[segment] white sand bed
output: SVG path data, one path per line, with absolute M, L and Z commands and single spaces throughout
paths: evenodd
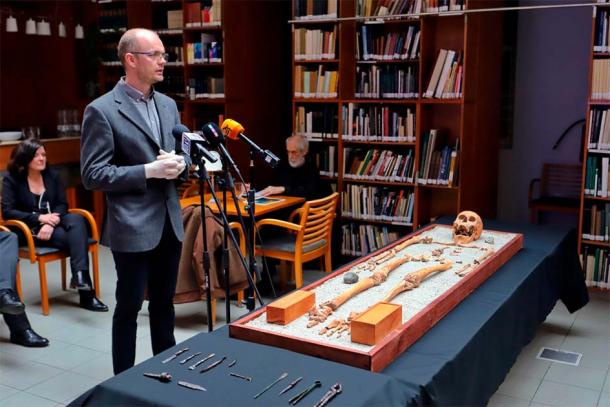
M 436 243 L 411 245 L 395 255 L 398 256 L 418 256 L 425 255 L 431 260 L 427 262 L 409 261 L 390 272 L 386 281 L 359 294 L 347 301 L 329 316 L 326 322 L 307 329 L 308 318 L 307 314 L 285 326 L 267 323 L 265 312 L 245 325 L 289 336 L 341 346 L 365 352 L 369 351 L 373 346 L 351 343 L 349 332 L 345 332 L 338 338 L 334 336 L 318 335 L 319 330 L 335 318 L 346 319 L 351 312 L 361 312 L 382 299 L 408 274 L 435 264 L 439 264 L 439 258 L 431 256 L 432 251 L 436 249 L 444 249 L 440 259 L 453 262 L 453 266 L 446 271 L 434 273 L 426 279 L 415 289 L 400 293 L 390 302 L 402 305 L 402 322 L 405 323 L 445 292 L 450 289 L 463 278 L 455 273 L 464 266 L 482 257 L 485 252 L 479 248 L 460 248 L 459 250 Z M 316 305 L 329 301 L 353 286 L 343 283 L 343 273 L 326 281 L 312 290 L 316 297 Z M 482 248 L 492 248 L 497 252 L 516 236 L 515 234 L 483 231 L 482 237 L 473 244 Z M 437 226 L 422 233 L 422 236 L 430 237 L 436 242 L 452 242 L 450 227 Z M 364 271 L 353 267 L 349 271 L 357 272 L 360 280 L 369 277 L 375 270 Z M 493 244 L 484 243 L 488 238 L 493 238 Z

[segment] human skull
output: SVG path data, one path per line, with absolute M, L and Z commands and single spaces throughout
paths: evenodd
M 483 223 L 480 217 L 477 213 L 470 211 L 462 211 L 457 216 L 453 224 L 453 241 L 458 244 L 466 244 L 476 240 L 480 237 L 483 230 Z

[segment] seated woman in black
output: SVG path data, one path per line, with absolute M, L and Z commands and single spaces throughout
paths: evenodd
M 89 271 L 88 244 L 87 229 L 84 218 L 79 215 L 67 213 L 68 206 L 66 201 L 64 188 L 57 174 L 48 168 L 45 149 L 38 140 L 28 139 L 20 143 L 11 153 L 11 159 L 7 167 L 9 174 L 3 179 L 2 200 L 2 217 L 7 220 L 15 219 L 25 222 L 31 229 L 36 241 L 36 245 L 55 247 L 69 252 L 72 275 L 70 287 L 78 289 L 80 297 L 80 306 L 91 311 L 108 311 L 108 307 L 95 297 Z

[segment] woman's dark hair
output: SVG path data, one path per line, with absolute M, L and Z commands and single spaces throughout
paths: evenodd
M 11 153 L 10 160 L 7 167 L 8 172 L 15 177 L 26 176 L 27 174 L 29 164 L 34 158 L 38 149 L 43 146 L 38 139 L 27 139 L 18 144 L 17 146 Z

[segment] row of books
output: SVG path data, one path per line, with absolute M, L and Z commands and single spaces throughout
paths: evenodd
M 309 70 L 308 67 L 299 65 L 295 67 L 295 75 L 294 79 L 295 93 L 295 97 L 316 98 L 337 98 L 338 76 L 338 71 L 329 71 L 325 70 L 324 66 L 320 64 L 317 70 Z
M 196 1 L 194 2 L 185 2 L 184 7 L 185 21 L 186 27 L 195 27 L 218 26 L 221 24 L 222 7 L 221 8 L 222 0 L 209 0 L 202 3 Z
M 295 60 L 335 59 L 336 55 L 336 48 L 337 26 L 332 30 L 311 29 L 301 28 L 295 28 L 294 33 L 294 56 Z
M 610 241 L 610 203 L 603 204 L 593 204 L 589 207 L 585 207 L 583 210 L 583 218 L 581 235 L 583 239 L 588 240 L 606 242 Z
M 423 134 L 420 146 L 420 156 L 419 167 L 417 175 L 417 183 L 424 185 L 430 184 L 437 185 L 453 186 L 457 184 L 458 156 L 457 152 L 460 139 L 456 139 L 456 143 L 454 149 L 447 145 L 440 147 L 442 144 L 440 141 L 439 132 L 436 128 L 429 131 Z
M 594 155 L 587 156 L 586 166 L 586 170 L 584 191 L 585 195 L 603 197 L 609 197 L 610 188 L 608 182 L 610 181 L 609 170 L 609 157 L 602 157 Z
M 415 14 L 425 12 L 434 12 L 459 11 L 465 9 L 465 0 L 358 0 L 357 5 L 357 16 L 379 16 L 405 14 Z
M 610 151 L 610 109 L 592 108 L 590 112 L 588 140 L 588 148 L 590 149 L 605 150 Z
M 591 99 L 598 100 L 606 100 L 610 99 L 610 59 L 593 59 L 592 80 Z
M 375 141 L 398 142 L 415 142 L 415 114 L 411 108 L 407 108 L 405 113 L 402 113 L 398 110 L 404 110 L 404 107 L 396 107 L 372 105 L 366 107 L 357 105 L 350 102 L 347 106 L 342 106 L 342 119 L 343 139 L 349 141 Z
M 392 66 L 383 66 L 379 67 L 375 65 L 371 66 L 356 66 L 356 87 L 355 98 L 383 98 L 398 99 L 418 98 L 419 94 L 417 80 L 417 71 L 416 67 L 410 66 L 406 67 Z
M 378 221 L 385 221 L 403 225 L 412 225 L 412 219 L 414 200 L 414 192 L 402 189 L 398 191 L 384 187 L 365 186 L 359 185 L 349 184 L 344 192 L 342 192 L 342 215 L 348 217 L 365 220 Z
M 593 51 L 596 52 L 610 52 L 610 10 L 604 9 L 599 9 L 596 16 L 595 23 L 595 31 Z
M 338 139 L 338 124 L 337 109 L 336 105 L 325 105 L 321 107 L 312 108 L 303 106 L 296 106 L 295 123 L 294 133 L 305 135 L 309 140 Z
M 463 68 L 462 57 L 463 53 L 460 51 L 441 49 L 437 57 L 433 71 L 425 93 L 422 97 L 431 98 L 459 98 L 462 94 L 462 74 Z
M 418 57 L 420 36 L 420 30 L 418 26 L 410 25 L 406 31 L 385 33 L 383 32 L 374 32 L 369 25 L 363 24 L 357 34 L 357 45 L 356 49 L 357 53 L 356 60 L 376 60 L 380 61 L 387 60 L 399 60 L 414 59 Z
M 221 63 L 223 59 L 222 56 L 222 43 L 218 41 L 215 35 L 206 33 L 201 33 L 201 42 L 187 43 L 187 63 L 191 64 L 198 63 Z
M 299 19 L 318 18 L 326 17 L 327 18 L 337 18 L 337 0 L 294 0 L 295 18 Z
M 346 147 L 344 149 L 344 159 L 343 178 L 350 180 L 363 180 L 376 181 L 399 182 L 413 182 L 414 170 L 414 156 L 412 148 L 407 151 L 403 153 L 399 153 L 389 150 L 369 149 L 365 153 L 363 149 Z
M 107 29 L 116 30 L 117 27 L 128 27 L 127 14 L 127 8 L 118 8 L 116 9 L 100 9 L 99 14 L 99 18 L 98 22 L 100 31 Z
M 610 255 L 609 257 L 608 249 L 596 248 L 589 246 L 584 246 L 581 257 L 581 263 L 585 276 L 585 281 L 586 285 L 591 287 L 610 288 L 610 281 L 609 277 L 610 271 Z
M 341 254 L 351 256 L 363 256 L 382 248 L 397 240 L 400 236 L 398 232 L 390 232 L 387 226 L 382 227 L 374 225 L 358 225 L 354 223 L 350 223 L 342 226 L 342 243 Z
M 320 175 L 332 177 L 338 177 L 336 162 L 336 146 L 325 146 L 327 147 L 314 152 L 317 168 L 319 169 Z
M 224 77 L 219 77 L 205 76 L 207 77 L 189 78 L 186 92 L 190 100 L 213 98 L 224 98 Z

